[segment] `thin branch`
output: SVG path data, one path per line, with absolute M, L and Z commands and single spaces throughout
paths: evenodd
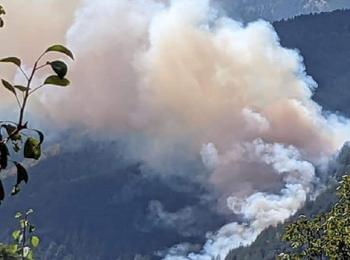
M 25 110 L 29 96 L 30 96 L 30 86 L 34 77 L 35 73 L 38 69 L 43 67 L 49 64 L 50 63 L 46 63 L 45 65 L 38 66 L 38 64 L 41 59 L 46 53 L 47 52 L 43 52 L 38 58 L 35 62 L 30 75 L 29 78 L 21 68 L 22 73 L 24 74 L 27 79 L 27 83 L 26 86 L 27 88 L 25 92 L 23 92 L 24 97 L 23 98 L 23 103 L 21 104 L 17 96 L 16 96 L 18 104 L 19 104 L 20 108 L 19 117 L 16 129 L 6 138 L 0 141 L 1 144 L 7 143 L 10 139 L 16 135 L 22 130 L 27 128 L 27 122 L 23 124 Z M 36 90 L 42 87 L 43 86 L 39 86 Z
M 19 108 L 21 108 L 22 105 L 21 104 L 19 99 L 17 95 L 15 95 Z
M 47 52 L 43 52 L 38 58 L 35 62 L 31 73 L 27 83 L 27 89 L 26 89 L 22 105 L 20 111 L 18 123 L 18 128 L 23 127 L 23 119 L 26 105 L 28 100 L 30 87 L 32 81 L 35 73 L 38 67 L 38 64 L 40 60 L 46 53 Z
M 6 143 L 19 133 L 20 131 L 27 128 L 27 122 L 23 125 L 17 125 L 17 128 L 6 138 L 1 140 L 0 143 L 0 144 L 4 144 Z
M 33 94 L 34 92 L 45 86 L 45 84 L 43 84 L 37 87 L 31 91 L 30 90 L 29 95 Z
M 27 128 L 27 123 L 23 124 L 24 114 L 27 102 L 30 95 L 30 86 L 32 82 L 35 73 L 38 67 L 38 64 L 41 59 L 46 53 L 47 52 L 43 52 L 38 58 L 35 62 L 30 75 L 31 76 L 27 77 L 27 82 L 26 86 L 27 88 L 25 92 L 24 93 L 23 102 L 21 105 L 17 97 L 16 96 L 18 104 L 19 102 L 20 108 L 19 117 L 16 130 L 15 130 L 6 138 L 0 141 L 1 144 L 7 143 L 10 139 L 16 135 L 22 130 L 26 128 Z M 26 75 L 23 70 L 24 75 L 26 76 Z
M 37 65 L 41 59 L 46 53 L 47 52 L 43 52 L 38 58 L 35 63 Z
M 49 65 L 49 63 L 44 64 L 42 65 L 37 67 L 36 70 L 37 71 Z
M 27 80 L 29 80 L 29 78 L 27 74 L 26 74 L 22 68 L 23 67 L 19 67 L 20 70 Z
M 27 223 L 26 225 L 27 219 L 27 215 L 25 215 L 24 220 L 23 228 L 22 233 L 22 248 L 21 252 L 22 256 L 21 254 L 22 260 L 26 259 L 25 258 L 24 255 L 24 251 L 26 244 L 26 239 L 27 239 L 26 235 Z

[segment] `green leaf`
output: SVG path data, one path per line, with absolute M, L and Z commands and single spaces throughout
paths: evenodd
M 5 124 L 1 126 L 5 128 L 8 135 L 11 135 L 17 128 L 16 126 L 8 124 Z
M 9 252 L 10 253 L 14 255 L 17 253 L 18 249 L 18 245 L 16 244 L 12 244 L 7 247 Z
M 18 185 L 14 185 L 11 191 L 11 195 L 13 196 L 19 193 L 20 191 L 20 187 Z
M 45 81 L 44 84 L 54 85 L 61 86 L 68 86 L 70 84 L 69 80 L 65 79 L 66 78 L 61 79 L 61 78 L 55 75 L 51 75 L 53 76 L 49 76 Z
M 63 79 L 67 73 L 68 69 L 67 65 L 64 62 L 57 60 L 56 61 L 50 62 L 51 67 L 60 79 Z
M 0 181 L 0 201 L 3 201 L 5 197 L 5 192 L 1 179 Z
M 40 141 L 36 140 L 35 138 L 29 137 L 26 141 L 24 147 L 24 157 L 27 158 L 38 160 L 40 158 L 41 154 L 41 148 Z
M 26 184 L 27 183 L 29 178 L 28 179 L 28 175 L 26 169 L 20 164 L 16 162 L 14 162 L 15 165 L 17 169 L 17 180 L 16 185 L 19 185 L 23 180 Z
M 33 130 L 38 133 L 39 137 L 39 143 L 42 144 L 44 140 L 44 135 L 41 131 L 34 129 Z
M 8 124 L 3 125 L 1 126 L 5 128 L 8 135 L 9 136 L 11 136 L 11 135 L 17 128 L 16 126 Z M 11 137 L 11 140 L 15 141 L 17 140 L 21 140 L 21 135 L 19 134 L 17 134 Z
M 15 215 L 16 220 L 17 219 L 21 217 L 22 215 L 22 213 L 21 212 L 17 212 Z
M 31 241 L 32 246 L 34 247 L 38 247 L 38 246 L 40 242 L 40 241 L 39 237 L 35 236 L 32 236 L 30 241 Z
M 45 53 L 50 52 L 58 52 L 63 53 L 70 57 L 70 58 L 74 60 L 74 57 L 71 51 L 64 46 L 62 45 L 56 44 L 58 45 L 54 45 L 48 48 L 45 52 Z
M 33 253 L 33 252 L 31 249 L 26 258 L 26 260 L 34 260 Z
M 30 252 L 31 252 L 31 248 L 29 246 L 25 246 L 23 249 L 23 253 L 24 259 L 22 260 L 26 259 L 27 260 L 27 258 Z
M 36 229 L 35 226 L 31 224 L 29 227 L 29 233 L 33 233 Z
M 8 58 L 4 58 L 0 60 L 0 62 L 12 63 L 18 66 L 19 68 L 21 65 L 21 60 L 19 58 L 15 57 L 6 57 Z
M 20 147 L 18 143 L 13 143 L 13 149 L 17 154 L 20 150 Z
M 6 144 L 2 143 L 0 143 L 0 169 L 6 169 L 8 164 L 8 158 L 9 152 L 7 147 Z
M 20 226 L 22 229 L 27 227 L 28 225 L 28 220 L 21 219 L 19 222 L 20 222 Z
M 6 13 L 3 7 L 0 5 L 0 15 L 6 14 Z
M 27 89 L 27 87 L 20 85 L 16 85 L 12 86 L 16 89 L 17 89 L 22 92 L 25 92 Z
M 12 232 L 12 238 L 16 241 L 18 241 L 19 240 L 21 235 L 21 231 L 20 230 L 16 230 Z
M 26 213 L 27 216 L 33 213 L 35 211 L 32 209 L 28 209 Z
M 15 89 L 10 83 L 3 79 L 1 80 L 4 87 L 11 92 L 16 96 L 17 95 Z

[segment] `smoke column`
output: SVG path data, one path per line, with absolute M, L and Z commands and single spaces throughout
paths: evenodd
M 208 173 L 195 177 L 189 172 L 168 174 L 185 174 L 209 187 L 220 197 L 218 209 L 242 216 L 243 223 L 229 223 L 216 232 L 208 235 L 208 240 L 200 253 L 186 252 L 185 245 L 179 245 L 171 249 L 165 259 L 184 259 L 203 260 L 218 256 L 224 258 L 230 249 L 252 243 L 260 232 L 269 226 L 283 222 L 297 211 L 314 191 L 315 178 L 315 168 L 329 156 L 335 153 L 349 137 L 350 121 L 332 114 L 325 116 L 321 107 L 311 99 L 316 83 L 306 74 L 302 58 L 297 51 L 283 48 L 272 26 L 263 20 L 243 25 L 219 13 L 208 0 L 175 0 L 171 1 L 143 0 L 84 0 L 76 11 L 74 20 L 66 34 L 66 42 L 76 55 L 69 77 L 74 84 L 65 91 L 51 89 L 36 100 L 34 109 L 45 112 L 45 117 L 52 118 L 50 123 L 64 128 L 76 124 L 96 132 L 127 136 L 135 141 L 130 141 L 130 149 L 135 156 L 141 159 L 160 172 L 168 173 L 164 163 L 181 164 L 181 156 L 188 158 L 200 158 Z

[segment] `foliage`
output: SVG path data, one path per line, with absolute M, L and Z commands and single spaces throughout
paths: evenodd
M 1 16 L 5 14 L 6 14 L 6 13 L 3 7 L 0 5 L 0 28 L 4 26 L 4 22 Z
M 18 229 L 14 230 L 12 234 L 13 243 L 8 245 L 0 244 L 0 255 L 1 259 L 7 259 L 11 260 L 13 259 L 30 260 L 34 259 L 33 254 L 34 249 L 37 248 L 40 242 L 40 238 L 34 234 L 36 230 L 34 225 L 30 222 L 29 217 L 34 211 L 30 209 L 25 212 L 26 213 L 16 212 L 15 217 L 18 221 Z
M 319 215 L 311 219 L 309 219 L 304 216 L 300 216 L 296 222 L 288 226 L 283 237 L 284 240 L 289 242 L 293 252 L 283 253 L 279 256 L 279 259 L 321 259 L 325 258 L 330 259 L 350 259 L 350 184 L 350 176 L 344 176 L 337 190 L 337 194 L 339 198 L 330 211 Z
M 0 63 L 9 63 L 16 66 L 26 79 L 26 83 L 24 86 L 11 83 L 5 79 L 1 79 L 2 86 L 13 95 L 17 102 L 19 109 L 19 117 L 17 122 L 9 121 L 0 121 L 0 172 L 8 167 L 9 162 L 13 163 L 17 171 L 17 180 L 13 187 L 11 194 L 14 195 L 20 191 L 20 184 L 23 182 L 28 183 L 28 172 L 22 164 L 12 159 L 11 153 L 21 154 L 23 158 L 38 160 L 41 156 L 41 146 L 44 140 L 44 134 L 39 130 L 30 128 L 24 118 L 25 114 L 25 110 L 31 95 L 40 89 L 48 85 L 65 86 L 69 85 L 69 80 L 65 78 L 68 68 L 65 62 L 58 60 L 42 63 L 41 61 L 46 54 L 52 52 L 58 52 L 68 56 L 72 59 L 74 58 L 72 52 L 62 45 L 53 45 L 45 50 L 38 58 L 35 62 L 29 73 L 25 72 L 22 66 L 22 61 L 16 57 L 8 57 L 0 59 Z M 32 86 L 36 73 L 46 67 L 50 67 L 55 74 L 47 76 L 43 83 L 38 86 Z M 5 194 L 4 187 L 0 179 L 0 201 L 4 200 Z
M 19 110 L 19 117 L 17 121 L 0 121 L 0 172 L 8 168 L 10 162 L 12 163 L 17 173 L 17 179 L 10 194 L 15 195 L 20 191 L 20 185 L 22 182 L 27 183 L 29 179 L 27 171 L 22 162 L 25 159 L 39 160 L 41 156 L 41 146 L 44 140 L 44 135 L 41 131 L 34 129 L 28 127 L 28 123 L 25 119 L 25 113 L 28 102 L 33 93 L 42 88 L 49 85 L 66 86 L 70 83 L 65 77 L 68 71 L 68 68 L 64 61 L 57 60 L 44 63 L 41 62 L 45 55 L 51 52 L 58 52 L 66 55 L 73 59 L 73 54 L 65 47 L 61 45 L 53 45 L 45 50 L 37 59 L 28 73 L 22 68 L 22 61 L 17 57 L 8 57 L 0 59 L 0 63 L 9 63 L 15 65 L 27 81 L 25 85 L 14 84 L 5 79 L 1 79 L 2 86 L 12 94 L 17 102 Z M 40 241 L 39 237 L 33 234 L 36 228 L 29 222 L 29 217 L 34 211 L 30 209 L 24 213 L 18 212 L 15 216 L 19 224 L 19 229 L 12 232 L 13 243 L 8 245 L 0 244 L 0 259 L 12 259 L 33 260 L 33 250 L 39 245 Z M 55 75 L 49 75 L 43 83 L 37 86 L 33 84 L 37 72 L 46 67 L 51 67 Z M 2 182 L 0 178 L 0 202 L 4 200 L 5 196 L 5 190 Z M 5 14 L 4 8 L 0 5 L 0 27 L 5 26 L 1 16 Z M 17 161 L 21 160 L 21 163 Z

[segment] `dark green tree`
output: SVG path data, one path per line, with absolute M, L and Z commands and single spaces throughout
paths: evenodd
M 4 22 L 1 16 L 5 14 L 6 14 L 6 13 L 3 7 L 0 5 L 0 28 L 4 26 Z
M 313 218 L 309 219 L 304 216 L 300 216 L 295 223 L 288 225 L 282 238 L 289 243 L 291 250 L 281 254 L 277 257 L 284 260 L 291 259 L 326 259 L 343 260 L 350 259 L 350 176 L 344 175 L 337 189 L 338 200 L 328 212 L 320 214 Z

